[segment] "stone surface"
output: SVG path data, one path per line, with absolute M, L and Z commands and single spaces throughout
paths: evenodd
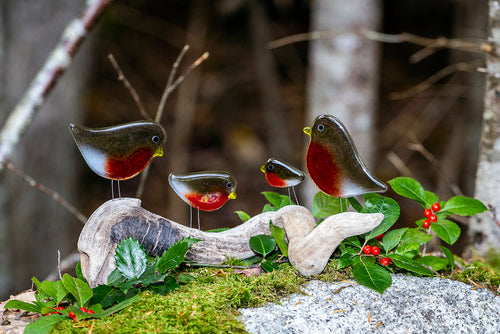
M 500 298 L 486 289 L 476 289 L 472 286 L 462 283 L 441 278 L 423 278 L 401 275 L 394 275 L 392 285 L 382 295 L 354 282 L 327 283 L 320 281 L 310 281 L 303 290 L 305 295 L 294 294 L 282 300 L 281 305 L 271 304 L 258 308 L 240 310 L 240 318 L 249 333 L 285 333 L 289 334 L 298 333 L 474 333 L 500 333 Z

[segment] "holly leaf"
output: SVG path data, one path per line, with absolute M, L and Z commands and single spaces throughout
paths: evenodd
M 392 278 L 389 272 L 383 268 L 376 264 L 371 261 L 365 260 L 366 257 L 362 257 L 360 261 L 353 265 L 353 275 L 356 280 L 361 284 L 382 294 L 388 286 L 389 287 L 392 283 Z
M 450 265 L 451 271 L 452 272 L 454 271 L 455 261 L 455 259 L 452 252 L 447 248 L 443 246 L 439 246 L 439 247 L 444 254 L 448 260 Z
M 139 278 L 142 275 L 146 268 L 147 256 L 144 248 L 140 245 L 138 241 L 133 239 L 130 237 L 120 242 L 116 249 L 115 256 L 116 267 L 124 277 L 130 280 Z
M 461 230 L 459 226 L 455 223 L 451 221 L 441 219 L 436 222 L 431 223 L 431 227 L 438 237 L 440 237 L 442 240 L 451 245 L 455 243 L 460 236 Z
M 276 248 L 277 244 L 274 238 L 270 236 L 261 234 L 261 235 L 252 236 L 250 239 L 249 243 L 252 250 L 257 253 L 263 256 L 264 257 L 270 253 Z
M 427 205 L 426 198 L 426 194 L 423 188 L 420 183 L 412 178 L 408 177 L 398 177 L 388 181 L 388 182 L 396 193 L 404 197 L 406 197 L 416 201 L 424 207 L 428 206 Z
M 288 246 L 285 240 L 285 232 L 281 227 L 277 226 L 272 223 L 272 220 L 270 220 L 269 223 L 271 234 L 275 241 L 283 256 L 288 257 Z
M 340 213 L 341 210 L 340 205 L 340 199 L 333 197 L 327 195 L 322 192 L 317 192 L 313 199 L 311 210 L 312 213 L 315 218 L 323 218 L 328 217 L 334 214 Z
M 409 228 L 401 228 L 399 229 L 393 230 L 386 233 L 383 238 L 382 241 L 383 246 L 386 252 L 388 252 L 394 248 L 399 244 L 401 240 L 403 235 L 405 234 L 408 229 Z
M 447 201 L 445 205 L 441 209 L 441 211 L 445 211 L 463 216 L 472 216 L 484 212 L 488 210 L 486 206 L 480 201 L 476 199 L 463 196 L 454 196 Z
M 70 294 L 72 294 L 81 307 L 82 307 L 90 300 L 93 295 L 93 291 L 86 282 L 84 282 L 77 278 L 75 278 L 66 273 L 63 275 L 62 280 L 64 286 Z
M 372 239 L 381 234 L 385 232 L 391 228 L 398 218 L 400 213 L 400 208 L 396 201 L 390 198 L 382 196 L 378 194 L 374 193 L 364 194 L 365 207 L 361 211 L 361 213 L 382 213 L 384 217 L 383 221 L 376 227 L 365 236 L 366 240 Z
M 395 254 L 389 254 L 388 256 L 393 262 L 396 266 L 402 269 L 416 273 L 422 275 L 428 276 L 432 276 L 433 272 L 430 270 L 424 267 L 416 261 L 401 255 Z
M 173 270 L 183 262 L 185 258 L 185 255 L 191 246 L 200 240 L 189 237 L 178 241 L 162 254 L 155 266 L 157 272 L 164 273 L 168 270 Z

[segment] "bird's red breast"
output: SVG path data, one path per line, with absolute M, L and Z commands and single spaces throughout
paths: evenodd
M 135 151 L 129 155 L 124 157 L 114 158 L 116 157 L 107 157 L 105 164 L 105 172 L 108 178 L 116 180 L 124 180 L 129 179 L 140 173 L 144 168 L 148 165 L 152 158 L 154 153 L 151 149 L 147 148 L 143 148 Z
M 270 172 L 266 172 L 265 174 L 266 180 L 271 186 L 276 187 L 286 187 L 287 185 L 286 181 L 284 180 L 274 173 Z
M 202 194 L 192 192 L 184 195 L 186 200 L 190 202 L 192 207 L 199 209 L 203 211 L 213 211 L 219 209 L 227 201 L 229 197 L 229 193 L 218 192 L 214 192 L 210 193 Z
M 320 190 L 328 195 L 335 197 L 340 197 L 342 194 L 341 182 L 342 178 L 342 171 L 338 164 L 334 155 L 329 151 L 327 147 L 316 141 L 311 141 L 308 147 L 306 155 L 306 167 L 311 178 Z

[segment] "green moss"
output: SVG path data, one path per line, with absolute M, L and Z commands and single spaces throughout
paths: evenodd
M 196 270 L 192 273 L 197 279 L 174 293 L 163 296 L 146 292 L 141 294 L 141 300 L 119 313 L 103 319 L 74 322 L 68 320 L 58 324 L 54 333 L 87 333 L 92 325 L 92 333 L 155 333 L 245 333 L 244 326 L 237 321 L 238 308 L 258 306 L 268 302 L 277 302 L 283 297 L 292 293 L 300 292 L 300 287 L 306 280 L 288 265 L 283 265 L 284 269 L 258 276 L 248 277 L 238 274 L 231 274 L 232 270 L 219 270 L 212 268 L 204 268 Z
M 281 270 L 256 276 L 247 277 L 240 274 L 234 274 L 232 269 L 200 268 L 190 272 L 197 279 L 174 292 L 163 296 L 147 292 L 142 293 L 140 300 L 118 314 L 102 319 L 93 319 L 75 322 L 69 320 L 58 323 L 54 333 L 88 333 L 91 327 L 93 333 L 241 333 L 245 333 L 244 325 L 237 321 L 238 308 L 255 307 L 270 302 L 278 302 L 282 298 L 292 293 L 301 293 L 301 287 L 307 280 L 288 264 L 281 264 Z M 462 271 L 451 274 L 447 278 L 485 287 L 496 293 L 500 283 L 500 275 L 491 265 L 477 261 Z M 352 270 L 348 268 L 337 271 L 337 260 L 331 260 L 322 274 L 313 276 L 309 279 L 317 279 L 329 282 L 352 280 Z

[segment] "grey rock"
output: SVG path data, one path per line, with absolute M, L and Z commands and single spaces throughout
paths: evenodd
M 240 309 L 240 321 L 244 323 L 246 330 L 251 334 L 265 333 L 385 333 L 500 333 L 500 298 L 489 291 L 458 282 L 442 278 L 424 278 L 402 275 L 393 275 L 393 283 L 382 295 L 355 282 L 328 283 L 320 281 L 311 281 L 303 289 L 304 295 L 294 294 L 282 300 L 280 304 L 269 304 L 260 308 Z

